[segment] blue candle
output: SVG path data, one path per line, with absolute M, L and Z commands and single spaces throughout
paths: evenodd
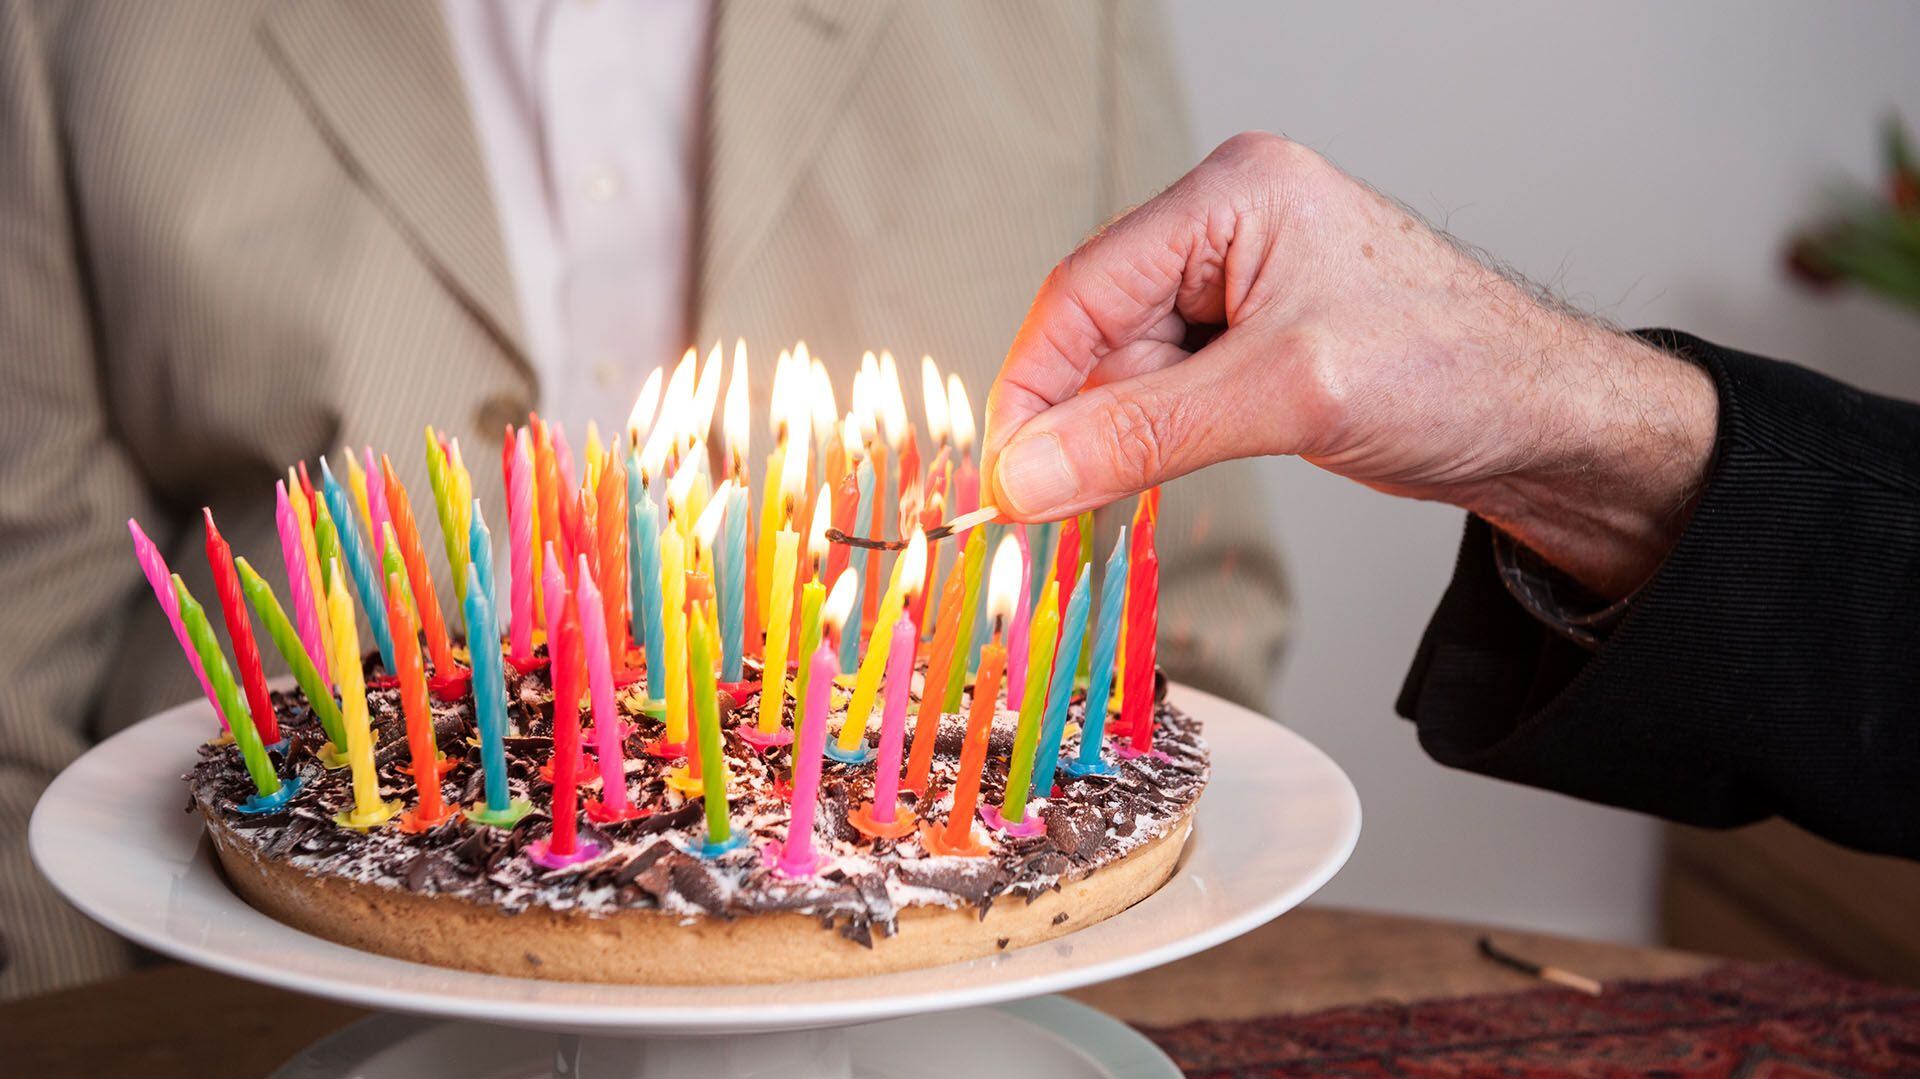
M 842 670 L 854 670 L 858 664 L 862 616 L 862 594 L 869 551 L 865 547 L 854 546 L 850 555 L 850 567 L 853 572 L 854 600 L 843 629 L 839 650 L 839 662 Z M 854 520 L 854 534 L 862 536 L 871 519 L 872 500 L 874 496 L 875 475 L 870 459 L 863 459 L 857 472 L 859 495 Z
M 1069 600 L 1054 662 L 1033 775 L 1032 798 L 1047 798 L 1052 790 L 1070 700 L 1076 676 L 1081 643 L 1087 626 L 1091 594 L 1089 582 L 1090 566 L 1082 565 Z
M 642 643 L 646 658 L 647 695 L 653 701 L 664 700 L 665 691 L 663 647 L 664 641 L 663 589 L 658 509 L 649 490 L 630 505 L 629 576 L 630 605 L 633 633 Z
M 481 743 L 485 791 L 485 805 L 468 810 L 470 820 L 509 828 L 532 808 L 526 801 L 512 802 L 507 783 L 507 764 L 504 746 L 506 722 L 506 701 L 499 636 L 491 602 L 478 564 L 470 561 L 464 607 L 472 673 L 471 682 Z
M 469 519 L 468 564 L 480 567 L 479 580 L 486 593 L 491 610 L 497 609 L 499 594 L 496 590 L 490 532 L 485 523 L 480 502 L 476 497 L 473 501 Z M 470 649 L 474 640 L 469 636 Z
M 719 559 L 717 587 L 721 635 L 721 681 L 735 683 L 742 680 L 745 582 L 748 493 L 743 485 L 734 492 L 725 511 L 724 538 L 717 553 Z
M 1126 580 L 1128 571 L 1126 533 L 1123 526 L 1104 571 L 1092 660 L 1089 673 L 1086 713 L 1083 723 L 1078 757 L 1066 766 L 1070 774 L 1099 774 L 1111 769 L 1100 758 L 1126 592 Z
M 319 460 L 323 477 L 323 495 L 334 520 L 341 547 L 362 608 L 367 615 L 385 670 L 395 671 L 393 646 L 385 610 L 384 594 L 358 530 L 356 511 L 345 490 L 331 471 L 325 456 Z

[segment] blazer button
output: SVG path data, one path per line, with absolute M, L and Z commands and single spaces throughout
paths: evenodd
M 476 410 L 474 422 L 482 437 L 490 444 L 498 445 L 504 434 L 505 427 L 510 424 L 525 424 L 531 406 L 522 399 L 505 396 L 496 396 L 487 400 Z

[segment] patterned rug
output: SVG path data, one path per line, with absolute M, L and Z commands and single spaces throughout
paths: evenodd
M 1204 1021 L 1146 1031 L 1192 1079 L 1262 1079 L 1285 1076 L 1531 1077 L 1535 1076 L 1796 1079 L 1920 1074 L 1920 990 L 1854 980 L 1799 964 L 1731 964 L 1698 976 L 1668 981 L 1610 983 L 1601 997 L 1554 989 L 1416 1003 L 1345 1007 L 1317 1013 L 1234 1022 Z

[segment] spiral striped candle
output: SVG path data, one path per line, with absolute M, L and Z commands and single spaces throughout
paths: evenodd
M 178 598 L 171 582 L 172 574 L 159 550 L 134 519 L 128 519 L 128 525 L 133 541 L 137 559 L 203 691 L 224 728 L 228 726 L 225 712 L 211 685 L 200 655 L 189 638 L 181 618 Z
M 308 560 L 309 546 L 301 534 L 301 526 L 294 510 L 284 481 L 276 481 L 276 524 L 303 651 L 310 657 L 324 654 L 324 641 L 320 634 L 320 623 L 312 589 L 314 573 L 310 578 Z M 330 688 L 331 682 L 327 667 L 321 661 L 315 660 L 315 669 L 324 684 Z

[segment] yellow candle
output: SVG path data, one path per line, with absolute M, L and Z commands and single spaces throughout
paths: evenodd
M 289 469 L 289 499 L 300 526 L 300 534 L 309 585 L 309 593 L 317 604 L 324 605 L 326 595 L 317 552 L 312 509 L 292 470 Z M 316 620 L 321 640 L 321 646 L 327 658 L 326 666 L 331 668 L 334 653 L 330 619 L 324 610 L 316 610 Z
M 667 705 L 665 740 L 669 745 L 684 745 L 688 731 L 688 654 L 684 544 L 679 529 L 671 527 L 663 530 L 660 543 L 664 620 L 663 638 Z
M 923 580 L 927 551 L 925 532 L 915 532 L 902 555 L 895 561 L 887 590 L 880 602 L 866 653 L 861 663 L 837 746 L 841 754 L 855 754 L 863 748 L 864 733 L 874 705 L 890 648 L 895 625 Z
M 345 454 L 349 477 L 349 487 L 362 520 L 363 534 L 369 537 L 376 546 L 375 557 L 378 558 L 381 534 L 375 527 L 371 514 L 366 474 L 349 446 Z
M 346 749 L 352 776 L 354 807 L 336 814 L 335 822 L 362 832 L 382 824 L 400 811 L 400 800 L 381 801 L 374 755 L 374 748 L 354 612 L 341 568 L 336 564 L 331 570 L 332 586 L 327 593 L 327 610 L 335 647 L 332 661 L 337 689 L 340 693 L 342 721 L 348 743 Z
M 781 495 L 781 481 L 784 471 L 785 444 L 784 435 L 767 458 L 767 468 L 763 475 L 763 502 L 756 548 L 756 578 L 758 610 L 767 611 L 770 601 L 771 572 L 775 537 L 781 525 L 780 507 Z M 776 398 L 775 407 L 780 407 Z

